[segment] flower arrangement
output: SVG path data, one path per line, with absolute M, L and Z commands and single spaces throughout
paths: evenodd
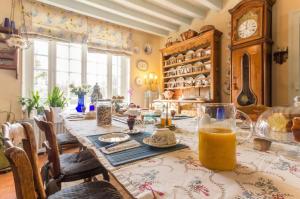
M 74 84 L 70 84 L 72 85 L 69 85 L 70 90 L 71 88 L 70 92 L 78 96 L 83 96 L 87 94 L 88 93 L 89 93 L 91 87 L 89 86 L 91 85 L 87 85 L 75 86 Z

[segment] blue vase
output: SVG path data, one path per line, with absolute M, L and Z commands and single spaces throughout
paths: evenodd
M 79 95 L 78 98 L 78 104 L 76 108 L 76 111 L 79 112 L 84 112 L 86 107 L 85 108 L 84 101 L 84 95 Z

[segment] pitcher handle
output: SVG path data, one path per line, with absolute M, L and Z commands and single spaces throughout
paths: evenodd
M 248 133 L 248 135 L 242 139 L 240 139 L 242 138 L 238 139 L 238 144 L 241 144 L 239 145 L 243 144 L 249 140 L 250 140 L 253 134 L 253 122 L 250 117 L 251 116 L 249 116 L 245 113 L 239 110 L 237 110 L 237 114 L 238 112 L 237 116 L 239 114 L 246 119 L 244 120 L 248 122 L 249 122 L 249 130 L 247 131 Z

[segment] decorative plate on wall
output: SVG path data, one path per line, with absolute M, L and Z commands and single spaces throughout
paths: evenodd
M 142 71 L 147 71 L 148 69 L 148 63 L 144 60 L 138 60 L 137 63 L 137 68 Z
M 135 78 L 135 82 L 137 86 L 142 86 L 143 84 L 143 78 L 138 76 Z

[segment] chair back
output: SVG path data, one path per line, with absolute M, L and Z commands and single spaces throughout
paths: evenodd
M 40 117 L 34 117 L 34 119 L 37 125 L 45 134 L 46 140 L 47 142 L 43 143 L 46 148 L 48 155 L 48 160 L 51 164 L 51 170 L 52 174 L 55 179 L 59 177 L 61 174 L 60 165 L 59 154 L 59 150 L 56 138 L 56 133 L 55 135 L 53 124 L 52 122 L 48 122 L 43 119 Z
M 24 133 L 24 137 L 22 138 L 22 142 L 24 150 L 15 146 L 14 145 L 12 139 L 11 141 L 13 127 L 18 124 L 12 124 L 6 123 L 2 125 L 2 130 L 4 137 L 4 145 L 8 148 L 5 153 L 9 161 L 10 161 L 13 172 L 15 183 L 15 187 L 18 199 L 33 198 L 37 198 L 32 196 L 32 191 L 37 194 L 39 199 L 46 199 L 46 194 L 43 185 L 37 162 L 38 157 L 37 156 L 37 150 L 36 143 L 32 126 L 30 123 L 22 123 L 21 127 Z M 26 154 L 23 153 L 25 149 Z M 33 183 L 33 188 L 31 184 L 31 183 Z
M 48 109 L 50 110 L 46 109 L 45 108 L 44 113 L 47 121 L 50 122 L 54 123 L 54 119 L 53 108 L 51 107 Z

